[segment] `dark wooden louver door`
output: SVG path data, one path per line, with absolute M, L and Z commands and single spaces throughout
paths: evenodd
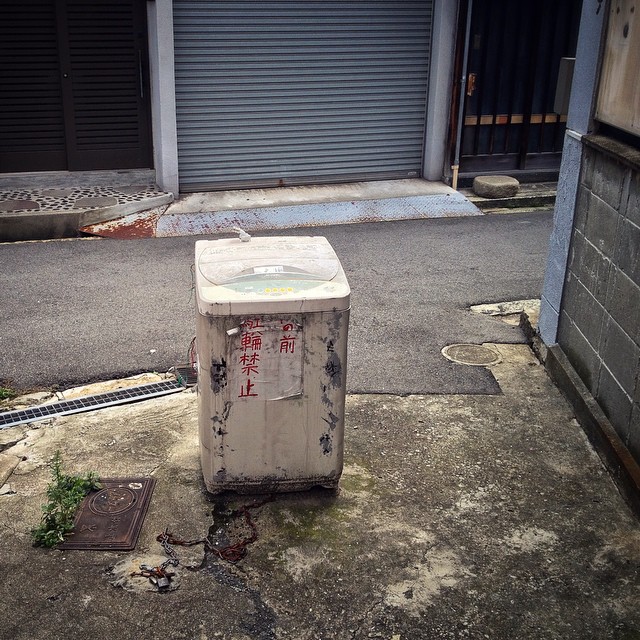
M 145 3 L 140 0 L 66 0 L 66 11 L 62 12 L 62 33 L 66 25 L 67 43 L 61 49 L 63 95 L 68 133 L 69 169 L 128 168 L 149 166 L 149 138 L 144 79 L 147 75 L 146 60 Z
M 66 168 L 66 149 L 64 119 L 56 27 L 56 9 L 54 0 L 3 0 L 0 4 L 0 171 L 34 171 Z
M 140 0 L 3 0 L 0 19 L 6 18 L 0 28 L 3 50 L 3 86 L 8 88 L 0 99 L 2 111 L 2 138 L 0 150 L 0 171 L 124 169 L 151 166 L 151 154 L 147 80 L 148 74 L 145 3 Z

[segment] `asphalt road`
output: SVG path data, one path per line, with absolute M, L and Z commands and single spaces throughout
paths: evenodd
M 349 392 L 422 393 L 497 393 L 500 389 L 487 369 L 453 364 L 440 355 L 441 347 L 455 342 L 524 342 L 521 331 L 498 320 L 469 312 L 469 305 L 538 297 L 542 286 L 552 215 L 551 211 L 474 217 L 401 221 L 290 230 L 286 235 L 324 235 L 332 243 L 347 273 L 352 291 L 348 380 Z M 53 387 L 59 388 L 146 371 L 164 371 L 185 360 L 189 343 L 194 334 L 194 301 L 191 272 L 196 237 L 139 240 L 88 239 L 0 244 L 3 284 L 0 290 L 0 382 L 20 390 Z

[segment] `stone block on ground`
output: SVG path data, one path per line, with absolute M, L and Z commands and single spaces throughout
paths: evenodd
M 20 461 L 19 457 L 9 454 L 4 453 L 0 453 L 0 488 L 7 481 Z
M 493 176 L 478 176 L 474 178 L 473 185 L 473 190 L 476 195 L 487 198 L 500 198 L 513 197 L 518 193 L 519 187 L 519 180 L 508 176 Z

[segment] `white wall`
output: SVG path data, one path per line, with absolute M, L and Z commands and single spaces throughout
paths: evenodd
M 153 137 L 154 162 L 156 173 L 156 182 L 163 190 L 178 194 L 178 162 L 176 116 L 174 59 L 172 0 L 156 0 L 147 2 L 147 12 L 149 36 L 149 50 L 151 83 L 151 102 Z
M 430 180 L 441 180 L 444 174 L 450 109 L 453 80 L 458 3 L 450 0 L 435 0 L 430 71 L 427 101 L 427 115 L 425 131 L 425 149 L 423 163 L 423 178 Z

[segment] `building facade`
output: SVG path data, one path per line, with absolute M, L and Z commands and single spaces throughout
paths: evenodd
M 548 176 L 558 175 L 564 117 L 553 112 L 553 97 L 560 58 L 574 54 L 580 0 L 515 3 L 504 0 L 330 0 L 326 1 L 272 0 L 6 0 L 0 4 L 1 107 L 0 134 L 0 173 L 154 168 L 158 185 L 173 193 L 237 188 L 420 177 L 451 182 L 451 166 L 459 155 L 462 172 L 546 171 Z
M 578 376 L 584 404 L 594 400 L 605 416 L 601 426 L 591 430 L 591 435 L 628 462 L 627 468 L 618 471 L 638 488 L 640 453 L 640 87 L 637 81 L 637 70 L 640 63 L 640 18 L 633 2 L 626 0 L 612 0 L 608 3 L 588 2 L 583 8 L 575 71 L 550 251 L 541 305 L 540 334 L 546 344 L 551 346 L 555 370 L 573 371 Z
M 412 177 L 441 178 L 447 130 L 457 10 L 456 3 L 427 0 L 331 2 L 170 0 L 9 0 L 0 7 L 3 71 L 1 173 L 155 168 L 158 185 L 174 193 L 250 186 L 266 186 Z

